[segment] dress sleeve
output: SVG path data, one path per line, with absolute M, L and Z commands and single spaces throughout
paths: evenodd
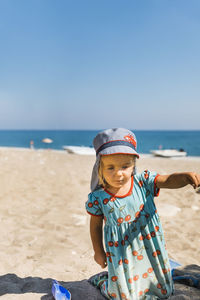
M 85 205 L 86 209 L 87 212 L 91 215 L 99 217 L 103 217 L 103 213 L 100 205 L 100 201 L 98 196 L 96 195 L 93 194 L 95 193 L 90 193 L 88 196 L 88 200 Z
M 150 192 L 153 196 L 158 196 L 160 191 L 160 190 L 161 189 L 157 188 L 156 183 L 157 177 L 158 179 L 159 174 L 155 172 L 150 172 L 149 170 L 146 170 L 142 173 L 142 177 L 144 184 L 146 187 Z

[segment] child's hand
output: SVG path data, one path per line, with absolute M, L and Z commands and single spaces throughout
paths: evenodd
M 188 181 L 189 181 L 188 183 L 192 185 L 194 188 L 195 189 L 200 186 L 200 174 L 193 172 L 189 172 L 185 174 L 187 174 Z
M 167 188 L 174 189 L 183 187 L 189 184 L 192 185 L 195 189 L 200 186 L 200 174 L 193 172 L 186 172 L 182 173 L 175 173 L 168 175 L 161 175 L 157 177 L 156 186 L 159 188 Z
M 103 251 L 101 252 L 95 253 L 94 256 L 95 261 L 103 268 L 105 268 L 107 265 L 106 255 L 105 251 Z

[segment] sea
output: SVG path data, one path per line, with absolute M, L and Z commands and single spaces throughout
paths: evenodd
M 100 130 L 0 130 L 0 147 L 11 147 L 30 148 L 30 141 L 33 141 L 35 149 L 46 149 L 44 148 L 59 150 L 63 150 L 63 146 L 81 146 L 92 147 L 92 140 Z M 137 146 L 138 153 L 145 154 L 150 154 L 150 151 L 161 148 L 164 149 L 182 149 L 187 152 L 188 156 L 200 156 L 200 130 L 175 131 L 175 130 L 166 131 L 160 130 L 131 130 L 135 133 L 138 143 L 138 148 Z M 52 139 L 52 143 L 48 144 L 41 141 L 46 138 Z

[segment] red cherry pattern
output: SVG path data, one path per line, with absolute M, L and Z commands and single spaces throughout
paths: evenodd
M 153 257 L 157 257 L 157 252 L 155 250 L 152 254 Z
M 111 255 L 111 253 L 110 252 L 106 252 L 106 257 L 110 257 Z
M 129 214 L 124 217 L 122 217 L 122 216 L 117 219 L 117 225 L 119 226 L 124 222 L 129 222 L 131 224 L 131 215 Z M 135 214 L 135 220 L 132 221 L 132 222 L 136 223 L 140 216 L 142 211 L 144 210 L 144 204 L 141 204 L 138 211 Z M 116 197 L 112 196 L 110 199 L 108 198 L 103 199 L 103 203 L 104 205 L 108 205 L 108 203 L 114 202 L 116 199 Z M 88 207 L 91 208 L 95 205 L 98 206 L 99 204 L 98 198 L 93 202 L 95 203 L 90 202 L 88 203 Z M 111 208 L 109 212 L 109 213 L 113 213 L 114 211 L 114 207 L 110 206 Z M 121 212 L 123 210 L 125 206 L 123 206 L 119 208 Z M 148 213 L 147 215 L 146 213 L 146 217 L 149 217 Z M 105 223 L 106 221 L 106 217 L 104 217 Z
M 112 241 L 109 241 L 108 244 L 111 248 L 114 244 Z
M 129 214 L 124 217 L 119 217 L 117 220 L 117 225 L 120 226 L 124 221 L 126 222 L 130 222 L 131 220 L 131 215 Z M 136 223 L 138 218 L 140 217 L 141 213 L 144 209 L 144 204 L 141 204 L 138 211 L 135 214 L 135 220 L 132 221 Z M 113 196 L 109 199 L 110 198 L 106 198 L 103 200 L 103 204 L 106 205 L 110 202 L 114 202 L 116 199 L 117 198 Z M 88 207 L 91 208 L 95 205 L 97 206 L 99 205 L 99 201 L 97 200 L 95 200 L 94 203 L 90 202 L 88 203 Z M 110 210 L 110 214 L 111 213 L 114 211 L 114 207 L 113 206 Z M 121 211 L 124 207 L 124 206 L 120 208 Z M 146 217 L 149 217 L 148 213 L 147 215 L 146 213 Z M 106 218 L 105 216 L 104 219 Z
M 138 252 L 135 250 L 134 249 L 132 253 L 133 255 L 134 256 L 138 256 Z
M 168 273 L 168 270 L 164 268 L 163 270 L 162 268 L 162 270 L 164 274 Z
M 117 219 L 117 224 L 119 227 L 122 223 L 126 222 L 130 224 L 132 223 L 137 223 L 141 215 L 145 216 L 147 220 L 150 216 L 149 213 L 144 213 L 146 214 L 141 213 L 145 208 L 144 204 L 141 204 L 136 212 L 133 220 L 131 222 L 132 216 L 129 214 L 125 214 L 123 211 L 125 205 L 120 207 L 120 212 L 124 214 Z M 154 272 L 154 267 L 149 267 L 142 275 L 136 274 L 132 277 L 128 277 L 128 283 L 131 284 L 138 280 L 140 276 L 144 279 L 154 276 L 152 273 Z M 158 231 L 160 230 L 160 226 L 155 226 L 153 230 L 149 233 L 145 234 L 139 234 L 139 240 L 141 241 L 146 240 L 150 240 L 158 235 Z M 113 241 L 111 240 L 107 242 L 109 247 L 119 247 L 119 243 L 124 246 L 130 243 L 131 239 L 128 235 L 125 235 L 121 241 Z M 114 212 L 114 207 L 111 206 L 111 203 L 114 203 L 116 201 L 116 197 L 112 196 L 113 197 L 103 199 L 103 204 L 111 208 L 109 212 L 110 213 Z M 141 261 L 145 258 L 143 256 L 141 253 L 142 249 L 133 250 L 132 253 L 136 260 Z M 117 261 L 119 266 L 123 265 L 128 265 L 130 261 L 126 257 Z M 163 295 L 167 295 L 167 291 L 164 286 L 163 287 L 161 283 L 157 283 L 157 287 Z M 98 198 L 93 202 L 89 202 L 87 207 L 91 208 L 94 206 L 99 206 Z M 161 254 L 161 249 L 157 249 L 151 253 L 154 258 L 156 258 Z M 111 252 L 106 252 L 106 255 L 109 262 L 112 263 L 113 256 L 116 256 Z M 139 291 L 138 296 L 142 296 L 149 292 L 149 288 Z M 167 268 L 162 268 L 163 274 L 167 274 L 171 270 Z M 111 281 L 115 282 L 119 279 L 117 275 L 111 277 Z M 121 291 L 121 299 L 127 299 L 126 294 Z M 146 180 L 149 178 L 149 174 L 146 169 L 144 176 Z M 114 293 L 110 294 L 113 299 L 117 299 L 117 295 Z M 142 187 L 144 186 L 144 181 L 139 181 L 139 186 Z M 106 223 L 106 216 L 103 217 Z
M 165 289 L 161 289 L 161 293 L 164 295 L 168 294 L 167 293 L 167 290 Z
M 147 278 L 148 277 L 148 273 L 144 273 L 142 276 L 143 278 Z
M 153 272 L 153 268 L 149 267 L 151 268 L 148 268 L 148 273 L 152 273 Z
M 148 170 L 145 170 L 144 173 L 144 178 L 147 179 L 149 178 L 149 175 Z
M 150 240 L 151 239 L 151 235 L 149 234 L 147 234 L 146 237 L 147 240 Z
M 141 179 L 138 183 L 140 187 L 142 187 L 144 183 L 143 182 Z
M 123 293 L 121 293 L 121 297 L 122 299 L 126 299 L 126 295 Z
M 137 281 L 139 279 L 139 275 L 135 275 L 133 278 L 134 281 Z
M 136 219 L 140 217 L 140 211 L 138 211 L 135 213 L 135 217 Z
M 115 197 L 111 197 L 110 200 L 112 202 L 113 202 L 117 199 Z
M 133 279 L 131 278 L 129 278 L 128 281 L 130 284 L 133 283 Z
M 119 242 L 117 240 L 115 243 L 114 241 L 114 246 L 117 247 L 119 246 Z
M 122 265 L 123 264 L 123 260 L 121 258 L 118 262 L 119 265 Z
M 117 219 L 118 224 L 119 224 L 123 223 L 123 218 L 121 217 Z
M 143 255 L 138 255 L 137 258 L 139 260 L 143 260 Z
M 128 278 L 128 282 L 129 284 L 133 284 L 135 280 L 135 282 L 139 280 L 140 276 L 137 274 L 132 277 Z M 147 272 L 146 272 L 142 274 L 142 278 L 145 279 L 149 277 L 149 274 L 153 272 L 153 268 L 151 267 L 149 268 L 148 268 Z M 167 294 L 167 290 L 162 287 L 162 284 L 158 283 L 157 286 L 158 290 L 159 288 L 161 292 L 164 296 L 165 295 Z M 138 293 L 139 298 L 140 297 L 144 295 L 150 291 L 149 287 L 148 289 L 147 287 L 144 291 L 140 290 Z M 127 299 L 125 293 L 121 292 L 121 299 Z M 114 276 L 110 279 L 113 281 L 117 281 L 117 276 Z M 119 262 L 120 266 L 123 263 L 122 258 Z M 135 251 L 132 252 L 136 254 L 137 251 L 133 250 Z M 165 270 L 167 271 L 166 268 Z M 113 298 L 115 298 L 114 296 Z
M 140 239 L 141 241 L 145 239 L 145 237 L 146 236 L 142 235 L 139 237 L 139 241 Z
M 139 211 L 143 211 L 144 207 L 144 204 L 141 204 L 139 209 L 141 210 Z
M 144 295 L 143 294 L 143 291 L 141 291 L 137 294 L 140 296 Z
M 128 214 L 125 218 L 125 222 L 126 220 L 128 222 L 131 218 L 130 214 L 129 216 Z
M 109 201 L 108 197 L 107 199 L 106 197 L 103 201 L 103 204 L 106 205 Z
M 125 240 L 122 240 L 121 243 L 122 246 L 125 246 Z
M 129 260 L 128 259 L 124 259 L 124 263 L 127 264 L 129 263 Z
M 135 281 L 138 281 L 139 279 L 139 275 L 135 275 L 133 278 L 129 278 L 128 280 L 129 284 L 131 284 Z M 142 278 L 144 279 L 148 278 L 149 275 L 147 274 L 150 273 L 153 271 L 153 268 L 148 268 L 148 272 L 144 273 L 143 272 Z M 147 287 L 144 291 L 140 290 L 142 291 L 139 291 L 138 295 L 141 296 L 144 294 L 148 293 L 151 290 L 148 288 Z M 167 293 L 167 291 L 163 289 L 162 289 L 162 285 L 158 283 L 157 285 L 157 289 L 158 288 L 163 290 L 161 290 L 162 295 L 163 294 Z
M 128 240 L 129 236 L 128 238 L 128 235 L 125 235 L 124 238 L 124 240 Z
M 158 290 L 159 289 L 163 288 L 162 287 L 162 286 L 159 282 L 157 285 Z
M 118 278 L 117 276 L 112 276 L 111 279 L 113 282 L 116 282 Z

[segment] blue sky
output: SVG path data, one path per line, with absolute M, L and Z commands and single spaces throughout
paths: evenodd
M 200 40 L 199 36 L 200 28 L 200 0 L 167 0 L 53 0 L 0 0 L 0 129 L 99 129 L 111 127 L 125 127 L 135 129 L 200 129 Z

